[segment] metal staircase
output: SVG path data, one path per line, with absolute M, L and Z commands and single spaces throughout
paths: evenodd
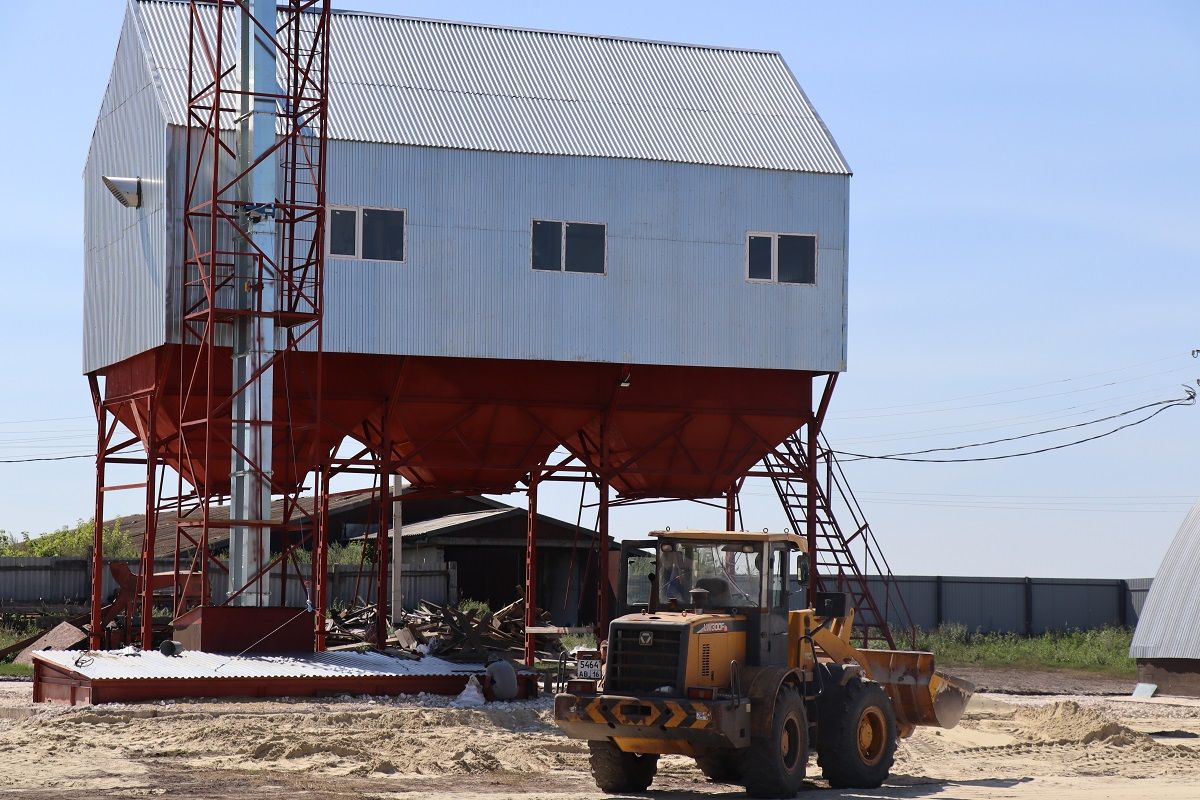
M 915 628 L 899 587 L 841 467 L 823 435 L 819 439 L 815 466 L 810 469 L 807 447 L 798 430 L 764 458 L 763 462 L 793 530 L 802 535 L 807 531 L 809 485 L 816 489 L 816 546 L 809 573 L 818 591 L 846 592 L 850 605 L 855 609 L 854 628 L 866 647 L 873 641 L 883 641 L 894 650 L 896 642 L 889 619 L 915 638 Z M 844 528 L 835 511 L 835 505 L 846 524 Z M 810 484 L 804 477 L 814 472 L 814 479 Z

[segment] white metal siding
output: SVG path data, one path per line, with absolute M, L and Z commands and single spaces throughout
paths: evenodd
M 84 172 L 85 243 L 83 372 L 88 373 L 164 343 L 166 331 L 164 273 L 166 223 L 164 192 L 166 153 L 166 129 L 157 94 L 140 45 L 135 15 L 126 14 L 112 72 L 94 132 Z M 124 208 L 101 183 L 102 175 L 142 177 L 142 206 L 136 209 Z
M 840 174 L 850 171 L 836 144 L 779 53 L 677 44 L 335 11 L 331 26 L 330 71 L 330 137 L 337 139 L 523 153 L 645 159 Z M 188 14 L 186 3 L 141 0 L 135 4 L 143 20 L 171 124 L 185 125 Z M 231 13 L 225 51 L 231 57 L 236 51 L 236 20 Z M 201 7 L 202 17 L 215 33 L 215 7 Z
M 328 351 L 570 361 L 825 370 L 845 369 L 847 177 L 612 159 L 534 156 L 357 143 L 330 143 L 328 197 L 330 204 L 407 208 L 406 262 L 327 260 L 325 344 Z M 602 222 L 607 226 L 607 275 L 532 271 L 530 229 L 532 219 Z M 755 285 L 745 281 L 745 234 L 751 230 L 818 234 L 817 285 Z
M 1130 656 L 1134 658 L 1165 659 L 1200 659 L 1200 579 L 1200 502 L 1196 502 L 1182 524 L 1166 554 L 1149 590 L 1130 648 Z
M 779 55 L 340 13 L 335 16 L 333 114 L 334 136 L 416 141 L 414 146 L 338 140 L 330 142 L 328 200 L 334 204 L 407 208 L 407 261 L 399 264 L 328 260 L 325 345 L 329 351 L 547 360 L 827 370 L 845 369 L 847 170 L 814 113 L 804 125 L 796 120 L 812 111 Z M 165 123 L 182 115 L 187 16 L 185 4 L 139 1 L 132 3 L 87 168 L 87 263 L 84 367 L 91 371 L 177 338 L 177 282 L 181 259 L 182 129 Z M 556 274 L 530 270 L 530 223 L 535 218 L 606 223 L 608 275 Z M 749 285 L 745 279 L 745 236 L 751 230 L 818 234 L 817 285 Z M 343 105 L 348 88 L 372 81 L 405 92 L 416 89 L 438 99 L 436 107 L 400 101 Z M 144 208 L 125 210 L 99 184 L 100 173 L 142 175 Z M 480 116 L 459 107 L 479 94 L 492 104 L 541 97 L 548 91 L 558 111 L 535 114 L 520 104 Z M 608 120 L 570 116 L 583 107 L 607 109 Z M 747 122 L 771 135 L 761 142 L 741 127 Z M 688 116 L 698 111 L 720 129 L 704 127 Z M 582 156 L 495 152 L 508 149 Z M 164 211 L 163 177 L 172 199 Z M 516 130 L 523 143 L 501 142 Z

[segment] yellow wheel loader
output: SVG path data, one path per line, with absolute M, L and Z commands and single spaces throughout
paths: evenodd
M 660 753 L 693 756 L 700 770 L 713 781 L 741 784 L 752 797 L 793 797 L 801 787 L 812 748 L 823 776 L 836 788 L 876 788 L 889 776 L 898 738 L 910 735 L 916 725 L 955 726 L 975 687 L 935 671 L 931 653 L 862 649 L 851 644 L 853 614 L 841 593 L 819 593 L 814 607 L 789 610 L 805 603 L 808 570 L 803 539 L 795 534 L 684 530 L 652 532 L 653 539 L 623 542 L 618 601 L 624 614 L 611 622 L 599 678 L 573 678 L 555 699 L 555 720 L 569 737 L 588 740 L 591 769 L 599 789 L 611 793 L 644 791 L 652 782 Z

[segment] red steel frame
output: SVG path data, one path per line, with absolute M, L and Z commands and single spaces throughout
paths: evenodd
M 599 493 L 597 517 L 597 563 L 596 632 L 598 640 L 606 637 L 610 615 L 608 605 L 609 583 L 608 568 L 609 518 L 611 506 L 630 505 L 676 499 L 685 499 L 712 505 L 703 498 L 655 498 L 633 497 L 610 500 L 610 483 L 617 468 L 626 474 L 638 471 L 631 458 L 614 466 L 609 458 L 609 437 L 603 423 L 589 453 L 591 466 L 583 463 L 573 454 L 553 465 L 544 465 L 527 477 L 528 511 L 525 592 L 526 630 L 535 627 L 537 618 L 537 492 L 540 484 L 551 481 L 586 482 L 595 485 Z M 815 569 L 821 536 L 818 530 L 817 499 L 821 486 L 819 471 L 796 459 L 776 460 L 770 464 L 764 459 L 736 479 L 719 498 L 724 512 L 726 530 L 734 530 L 743 527 L 740 523 L 739 493 L 747 478 L 789 479 L 805 483 L 807 500 L 805 537 L 813 576 L 809 583 L 810 603 L 815 602 L 815 593 L 821 585 Z M 820 432 L 837 382 L 837 372 L 826 376 L 818 406 L 805 416 L 803 430 L 805 441 L 813 456 L 806 464 L 816 464 Z M 535 634 L 527 633 L 525 640 L 525 663 L 532 666 L 535 656 Z M 776 453 L 778 448 L 762 442 L 769 453 Z
M 145 649 L 153 646 L 153 567 L 159 515 L 173 508 L 177 520 L 173 552 L 172 617 L 177 618 L 198 595 L 202 604 L 211 603 L 210 567 L 226 568 L 209 553 L 209 532 L 216 527 L 301 530 L 300 542 L 287 541 L 281 554 L 240 587 L 229 587 L 227 603 L 275 566 L 293 559 L 293 548 L 316 541 L 313 575 L 318 636 L 323 635 L 325 518 L 328 506 L 328 456 L 321 443 L 325 182 L 328 86 L 329 0 L 286 0 L 273 20 L 256 20 L 247 0 L 189 1 L 186 180 L 183 201 L 184 261 L 176 283 L 179 287 L 178 426 L 165 436 L 158 432 L 158 406 L 168 400 L 167 357 L 162 357 L 154 383 L 133 396 L 104 397 L 96 376 L 89 376 L 97 421 L 96 517 L 93 554 L 91 647 L 101 647 L 104 495 L 122 488 L 143 488 L 146 495 L 146 524 L 139 575 L 141 603 L 140 643 Z M 250 464 L 285 499 L 282 520 L 212 520 L 209 509 L 228 493 L 229 475 L 215 475 L 209 465 L 232 453 L 231 412 L 234 397 L 268 369 L 285 368 L 302 351 L 313 389 L 300 405 L 289 401 L 275 424 L 288 440 L 311 443 L 301 451 L 280 449 L 272 466 Z M 278 95 L 251 95 L 274 101 L 279 131 L 275 145 L 247 167 L 239 167 L 228 121 L 246 92 L 228 85 L 236 80 L 236 63 L 229 53 L 238 18 L 248 19 L 257 36 L 274 39 L 283 77 Z M 229 330 L 237 317 L 270 317 L 283 333 L 283 346 L 242 386 L 222 388 L 229 369 Z M 238 198 L 239 186 L 253 168 L 268 158 L 279 162 L 281 178 L 273 210 L 279 245 L 276 252 L 262 252 L 246 230 L 246 210 Z M 299 499 L 304 476 L 314 469 L 318 476 L 315 525 L 302 526 Z M 145 464 L 145 483 L 111 486 L 104 483 L 107 464 Z M 255 263 L 254 278 L 236 287 L 234 261 L 248 256 Z M 134 439 L 113 443 L 119 411 L 138 428 Z M 163 469 L 169 453 L 179 476 L 174 496 L 165 495 Z M 145 455 L 131 457 L 124 449 L 140 441 Z M 249 302 L 233 302 L 237 291 L 249 293 Z M 264 293 L 277 292 L 277 302 L 264 304 Z
M 173 619 L 197 603 L 211 604 L 211 572 L 227 568 L 209 552 L 210 530 L 235 526 L 284 533 L 283 550 L 240 587 L 230 587 L 226 603 L 276 566 L 281 570 L 285 605 L 289 580 L 304 574 L 294 550 L 312 547 L 309 601 L 315 612 L 315 649 L 324 650 L 330 479 L 341 473 L 376 475 L 379 508 L 374 563 L 378 642 L 386 635 L 389 573 L 390 475 L 442 467 L 475 472 L 451 487 L 431 485 L 431 493 L 509 492 L 513 485 L 487 485 L 488 450 L 474 451 L 457 428 L 478 410 L 472 404 L 440 435 L 457 436 L 471 456 L 469 462 L 432 465 L 411 441 L 407 449 L 391 439 L 405 361 L 380 418 L 361 422 L 361 431 L 322 430 L 325 176 L 328 109 L 329 0 L 286 0 L 273 21 L 253 20 L 250 0 L 189 1 L 187 177 L 183 197 L 184 261 L 178 276 L 180 346 L 156 363 L 154 377 L 138 390 L 105 398 L 96 376 L 90 377 L 97 422 L 96 523 L 92 578 L 92 648 L 102 647 L 103 513 L 105 493 L 121 489 L 144 490 L 146 514 L 140 573 L 141 623 L 136 637 L 145 648 L 153 645 L 154 555 L 160 516 L 173 511 L 176 519 L 172 574 L 168 576 Z M 738 521 L 738 494 L 746 477 L 787 478 L 808 484 L 805 532 L 813 565 L 817 548 L 818 435 L 837 376 L 828 374 L 819 407 L 812 409 L 812 374 L 796 385 L 792 417 L 803 422 L 808 467 L 789 458 L 770 468 L 760 462 L 734 478 L 732 485 L 694 491 L 702 496 L 661 496 L 661 485 L 633 486 L 626 478 L 731 477 L 721 470 L 753 452 L 771 453 L 779 445 L 749 423 L 754 408 L 720 409 L 730 422 L 723 449 L 709 442 L 709 460 L 685 443 L 683 432 L 702 411 L 688 408 L 689 397 L 679 396 L 645 412 L 672 414 L 675 421 L 634 445 L 622 436 L 615 413 L 640 410 L 614 396 L 596 403 L 597 423 L 573 434 L 545 416 L 537 405 L 519 405 L 521 412 L 546 435 L 566 446 L 572 455 L 556 463 L 542 463 L 523 478 L 529 501 L 526 572 L 526 623 L 533 628 L 537 618 L 537 492 L 542 483 L 556 481 L 590 482 L 598 488 L 596 623 L 601 636 L 608 629 L 608 517 L 613 506 L 670 499 L 722 499 L 727 529 Z M 284 402 L 275 401 L 273 426 L 281 444 L 270 467 L 251 465 L 284 501 L 281 519 L 213 520 L 209 510 L 229 492 L 229 476 L 212 470 L 233 452 L 231 411 L 236 396 L 269 368 L 281 374 Z M 237 64 L 227 53 L 236 18 L 249 13 L 259 37 L 274 37 L 284 79 L 279 94 L 254 94 L 232 87 Z M 262 252 L 246 230 L 247 205 L 237 197 L 240 182 L 267 157 L 279 161 L 282 176 L 273 209 L 278 252 Z M 229 386 L 229 331 L 234 320 L 270 317 L 284 340 L 270 359 L 241 386 Z M 275 101 L 280 127 L 276 143 L 253 164 L 239 166 L 228 121 L 246 95 Z M 139 465 L 146 469 L 144 482 L 107 486 L 107 465 Z M 338 440 L 349 431 L 363 446 L 349 458 L 338 454 Z M 177 401 L 175 429 L 159 431 L 160 408 Z M 669 461 L 639 464 L 664 442 L 678 447 Z M 255 277 L 239 287 L 234 264 L 249 257 Z M 178 471 L 176 491 L 168 496 L 163 489 L 167 464 Z M 305 510 L 299 496 L 310 473 L 313 481 L 312 505 Z M 135 435 L 123 440 L 116 435 L 118 417 Z M 288 367 L 299 373 L 301 387 L 288 387 Z M 231 295 L 246 289 L 250 303 L 232 303 Z M 278 303 L 263 303 L 266 291 L 278 291 Z M 533 635 L 526 640 L 526 660 L 533 660 Z M 619 386 L 629 387 L 629 367 L 624 368 Z M 128 448 L 141 442 L 145 454 L 131 454 Z M 176 371 L 177 385 L 170 385 L 168 369 Z M 735 428 L 743 444 L 732 445 Z M 127 619 L 126 642 L 134 638 Z

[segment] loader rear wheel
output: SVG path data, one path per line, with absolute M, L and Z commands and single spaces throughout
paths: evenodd
M 590 769 L 597 785 L 604 793 L 643 792 L 649 787 L 657 771 L 658 754 L 638 754 L 624 752 L 612 742 L 607 740 L 592 740 L 588 742 L 590 754 Z
M 707 753 L 700 754 L 695 757 L 698 767 L 705 776 L 715 783 L 738 783 L 741 775 L 737 751 L 714 751 Z
M 823 775 L 834 788 L 851 788 L 870 789 L 879 787 L 888 776 L 893 763 L 897 742 L 897 723 L 890 700 L 880 684 L 853 678 L 843 687 L 830 687 L 819 703 L 818 735 L 817 739 L 818 759 Z
M 804 705 L 796 686 L 785 685 L 776 697 L 771 736 L 763 738 L 752 738 L 749 747 L 742 752 L 740 762 L 742 781 L 751 797 L 760 798 L 790 798 L 795 796 L 802 786 L 808 759 L 808 728 Z

